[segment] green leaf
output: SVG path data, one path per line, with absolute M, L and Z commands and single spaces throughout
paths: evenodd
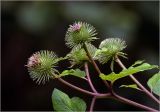
M 151 90 L 152 91 L 154 91 L 152 92 L 160 96 L 160 72 L 154 75 L 149 79 L 147 83 L 149 87 Z
M 75 71 L 70 75 L 73 75 L 79 77 L 85 77 L 86 76 L 85 72 L 80 70 L 81 69 L 75 69 Z
M 121 85 L 120 88 L 123 87 L 127 88 L 131 88 L 135 89 L 140 90 L 137 86 L 136 84 L 133 84 L 129 85 Z
M 74 111 L 78 111 L 76 110 L 81 111 L 85 111 L 87 107 L 85 102 L 81 99 L 78 97 L 74 97 L 72 98 L 71 98 L 73 109 L 74 107 Z
M 145 60 L 138 60 L 132 65 L 131 66 L 131 67 L 142 64 L 144 61 Z
M 86 76 L 85 72 L 80 70 L 81 69 L 77 69 L 73 70 L 75 69 L 71 69 L 69 70 L 65 70 L 58 76 L 60 77 L 64 76 L 71 75 L 81 78 L 84 78 Z
M 69 69 L 71 70 L 65 70 L 58 76 L 64 76 L 69 75 L 73 73 L 74 73 L 74 69 Z
M 107 80 L 112 82 L 113 84 L 115 80 L 116 81 L 118 79 L 125 77 L 129 75 L 134 74 L 138 72 L 139 72 L 152 69 L 154 68 L 158 68 L 159 67 L 155 65 L 151 65 L 147 63 L 144 63 L 138 66 L 134 67 L 133 66 L 133 65 L 127 69 L 122 70 L 119 74 L 117 74 L 113 72 L 112 73 L 108 75 L 102 74 L 100 74 L 101 79 L 103 80 Z M 135 63 L 139 63 L 141 62 L 137 62 Z M 138 64 L 134 64 L 134 66 L 136 65 Z
M 70 99 L 68 95 L 57 89 L 54 89 L 53 93 L 52 94 L 52 102 L 54 110 L 59 111 L 72 111 L 72 104 Z
M 113 72 L 108 75 L 106 75 L 102 73 L 98 76 L 103 80 L 107 80 L 113 82 L 117 79 L 115 78 L 117 78 L 115 73 Z
M 74 97 L 70 99 L 68 95 L 65 93 L 57 89 L 54 89 L 52 95 L 52 101 L 53 107 L 55 111 L 64 111 L 71 112 L 80 111 L 85 112 L 86 108 L 86 103 L 81 99 L 77 97 Z

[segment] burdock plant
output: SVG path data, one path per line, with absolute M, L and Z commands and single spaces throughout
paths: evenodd
M 64 84 L 84 94 L 89 95 L 93 97 L 88 111 L 92 112 L 94 110 L 94 106 L 96 99 L 102 98 L 106 99 L 108 98 L 112 98 L 121 102 L 141 108 L 148 111 L 159 111 L 151 107 L 141 104 L 124 97 L 117 94 L 113 88 L 115 81 L 119 80 L 125 77 L 129 77 L 134 81 L 130 84 L 126 85 L 119 85 L 119 87 L 125 87 L 135 89 L 135 91 L 139 91 L 143 94 L 145 94 L 153 100 L 158 104 L 160 104 L 160 100 L 156 97 L 160 96 L 160 72 L 157 73 L 150 78 L 147 83 L 150 91 L 145 88 L 133 75 L 140 72 L 152 69 L 158 69 L 159 71 L 159 66 L 150 64 L 140 60 L 137 61 L 129 67 L 125 67 L 125 66 L 122 62 L 119 57 L 127 58 L 127 53 L 122 52 L 127 46 L 125 41 L 119 38 L 114 37 L 105 39 L 100 43 L 99 48 L 96 48 L 91 42 L 97 39 L 96 35 L 97 35 L 95 28 L 91 25 L 87 23 L 81 22 L 75 22 L 74 24 L 69 26 L 68 30 L 67 30 L 65 38 L 66 44 L 72 50 L 64 57 L 58 57 L 53 51 L 49 51 L 45 50 L 34 53 L 28 60 L 27 67 L 31 78 L 39 84 L 44 84 L 51 79 L 57 79 Z M 51 96 L 52 100 L 53 107 L 55 111 L 67 111 L 71 112 L 76 111 L 87 111 L 87 105 L 84 100 L 78 97 L 70 97 L 65 93 L 55 88 Z M 89 71 L 88 63 L 91 63 L 97 72 L 97 73 L 91 75 L 95 75 L 94 77 L 101 79 L 108 90 L 107 92 L 101 93 L 97 91 L 92 82 Z M 72 84 L 61 78 L 68 75 L 76 77 L 81 80 L 85 80 L 91 87 L 92 91 L 86 90 L 82 88 Z M 110 66 L 111 72 L 110 74 L 106 74 L 102 71 L 101 71 L 96 62 L 103 64 L 110 62 Z M 72 64 L 66 69 L 62 71 L 57 70 L 58 68 L 58 62 L 63 61 L 68 61 Z M 118 65 L 123 69 L 119 73 L 115 73 L 114 68 L 114 62 L 118 63 Z M 84 66 L 84 72 L 82 69 Z

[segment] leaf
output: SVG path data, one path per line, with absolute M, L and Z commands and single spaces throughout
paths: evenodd
M 64 76 L 71 75 L 81 78 L 84 78 L 86 76 L 85 72 L 80 70 L 81 69 L 77 69 L 73 70 L 75 69 L 71 69 L 69 70 L 65 70 L 58 76 L 60 77 Z
M 107 80 L 113 82 L 116 80 L 116 74 L 113 72 L 108 75 L 106 75 L 102 73 L 98 76 L 103 80 Z
M 142 64 L 144 61 L 145 60 L 138 60 L 132 65 L 131 66 L 131 67 Z
M 107 80 L 112 82 L 113 84 L 115 80 L 116 81 L 118 79 L 125 77 L 129 75 L 134 74 L 138 72 L 139 72 L 152 69 L 154 68 L 158 68 L 159 67 L 155 65 L 151 65 L 147 63 L 144 63 L 138 66 L 134 67 L 133 66 L 133 65 L 127 69 L 122 70 L 119 74 L 117 74 L 113 72 L 112 73 L 108 75 L 102 74 L 100 74 L 101 79 L 103 80 Z M 140 63 L 139 61 L 138 63 Z
M 64 76 L 69 75 L 73 73 L 74 73 L 74 69 L 69 69 L 71 70 L 65 70 L 58 76 Z
M 83 100 L 78 97 L 74 97 L 70 99 L 68 95 L 65 93 L 57 89 L 54 89 L 52 95 L 52 102 L 54 110 L 58 111 L 62 111 L 73 112 L 78 111 L 85 112 L 86 108 L 86 104 Z
M 54 110 L 59 111 L 72 111 L 72 104 L 70 99 L 68 95 L 57 89 L 54 89 L 52 95 L 52 102 Z
M 81 99 L 78 97 L 74 97 L 72 98 L 71 99 L 73 108 L 74 106 L 74 111 L 78 111 L 76 110 L 81 111 L 85 111 L 87 107 L 85 102 Z
M 149 79 L 147 83 L 149 87 L 151 90 L 152 91 L 154 91 L 152 92 L 160 96 L 160 72 L 154 75 Z
M 120 88 L 123 87 L 127 88 L 131 88 L 135 89 L 140 90 L 137 86 L 136 84 L 133 84 L 129 85 L 121 85 Z
M 81 69 L 77 69 L 70 75 L 72 75 L 82 78 L 80 77 L 85 77 L 86 76 L 85 72 L 80 70 Z

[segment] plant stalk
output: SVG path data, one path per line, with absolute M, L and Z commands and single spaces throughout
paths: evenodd
M 97 91 L 93 85 L 93 84 L 90 77 L 89 73 L 88 64 L 86 61 L 84 65 L 85 66 L 85 70 L 88 81 L 89 84 L 94 93 L 99 93 Z
M 132 75 L 129 75 L 130 78 L 142 89 L 144 93 L 145 93 L 151 98 L 155 101 L 160 104 L 160 102 L 154 95 L 153 97 L 153 93 L 152 95 L 140 82 Z M 126 68 L 119 58 L 118 57 L 117 55 L 115 58 L 117 63 L 119 64 L 122 69 L 126 69 Z
M 96 99 L 96 97 L 93 97 L 91 103 L 89 112 L 93 112 L 94 107 Z
M 101 74 L 101 72 L 99 68 L 95 62 L 90 54 L 86 45 L 86 43 L 84 43 L 84 48 L 86 52 L 88 57 L 96 70 L 98 73 L 99 74 Z M 110 87 L 108 83 L 108 82 L 103 80 L 104 84 L 110 89 Z
M 112 91 L 114 98 L 115 99 L 127 104 L 135 106 L 146 110 L 154 112 L 158 112 L 158 110 L 156 110 L 147 106 L 140 104 L 131 100 L 125 98 L 118 95 L 114 92 Z
M 96 96 L 98 98 L 110 97 L 111 94 L 109 93 L 104 94 L 100 93 L 94 93 L 86 90 L 78 87 L 72 84 L 71 84 L 68 82 L 62 79 L 63 78 L 58 78 L 59 81 L 74 89 L 79 91 L 85 94 L 92 96 Z

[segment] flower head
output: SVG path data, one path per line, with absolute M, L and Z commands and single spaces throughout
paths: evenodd
M 75 65 L 82 65 L 85 61 L 89 61 L 88 57 L 85 50 L 79 46 L 76 47 L 75 46 L 67 56 L 70 61 L 71 65 L 71 67 Z M 88 47 L 89 52 L 91 55 L 93 57 L 97 49 L 96 47 L 91 44 L 87 44 L 87 49 Z
M 126 54 L 120 51 L 122 51 L 125 47 L 126 49 L 126 45 L 125 41 L 124 41 L 119 38 L 110 38 L 103 40 L 100 45 L 98 50 L 96 52 L 94 58 L 98 60 L 99 60 L 99 62 L 103 64 L 108 62 L 108 59 L 109 61 L 112 57 L 113 59 L 115 55 L 119 55 L 120 56 L 125 57 Z
M 115 53 L 122 51 L 125 47 L 126 49 L 126 42 L 122 40 L 119 38 L 109 38 L 104 40 L 103 40 L 100 45 L 99 48 L 106 48 L 114 53 Z
M 77 22 L 75 22 L 72 26 L 71 24 L 68 29 L 65 37 L 66 45 L 71 48 L 73 48 L 73 47 L 81 45 L 85 43 L 89 43 L 94 40 L 97 39 L 96 36 L 97 34 L 95 28 L 89 24 L 80 22 L 75 23 Z
M 58 71 L 54 68 L 57 63 L 57 59 L 58 59 L 54 52 L 50 51 L 48 51 L 42 50 L 44 51 L 40 51 L 35 53 L 29 58 L 26 67 L 27 65 L 30 76 L 34 81 L 35 79 L 38 84 L 42 83 L 44 84 L 47 80 L 48 82 L 50 78 L 54 77 L 55 72 L 56 72 Z

